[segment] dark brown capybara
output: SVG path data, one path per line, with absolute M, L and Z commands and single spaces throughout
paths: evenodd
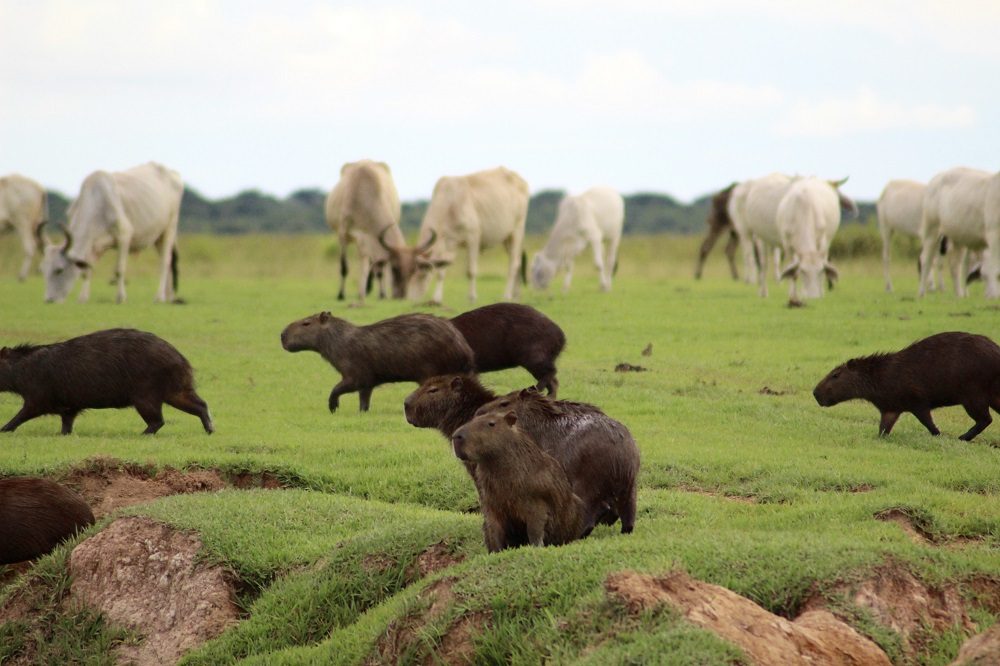
M 720 237 L 724 234 L 729 235 L 725 251 L 733 280 L 739 279 L 736 265 L 735 256 L 739 243 L 739 238 L 734 228 L 728 212 L 728 206 L 731 195 L 737 183 L 733 183 L 713 196 L 710 203 L 706 219 L 708 232 L 700 247 L 695 272 L 695 278 L 700 279 L 708 255 Z
M 584 535 L 588 534 L 596 523 L 612 524 L 621 519 L 621 533 L 633 532 L 636 515 L 637 482 L 640 460 L 640 453 L 633 437 L 624 425 L 608 416 L 595 406 L 589 404 L 550 399 L 533 389 L 523 389 L 495 399 L 479 408 L 475 416 L 512 410 L 517 413 L 519 427 L 530 435 L 538 445 L 561 463 L 575 492 L 584 503 Z
M 89 506 L 80 496 L 68 489 L 47 479 L 23 477 L 0 478 L 0 565 L 15 563 L 36 558 L 46 554 L 61 542 L 95 522 Z
M 447 319 L 427 314 L 405 314 L 364 326 L 357 326 L 328 312 L 322 312 L 289 324 L 281 333 L 282 346 L 289 352 L 316 351 L 342 374 L 342 379 L 331 391 L 328 404 L 331 413 L 338 408 L 340 395 L 356 391 L 360 394 L 360 411 L 368 411 L 373 388 L 384 383 L 409 381 L 420 382 L 431 377 L 448 373 L 472 373 L 474 366 L 474 355 L 462 335 Z
M 932 435 L 941 434 L 931 418 L 931 410 L 945 406 L 962 405 L 976 424 L 959 438 L 969 442 L 991 423 L 990 408 L 1000 412 L 1000 347 L 986 336 L 959 332 L 944 332 L 922 339 L 897 352 L 877 354 L 853 359 L 833 369 L 814 389 L 814 396 L 820 406 L 827 407 L 852 399 L 864 399 L 876 406 L 881 414 L 879 434 L 888 436 L 901 413 L 911 412 Z
M 468 311 L 451 319 L 452 324 L 462 333 L 474 353 L 477 373 L 483 373 L 512 368 L 520 366 L 529 371 L 536 380 L 538 390 L 547 390 L 552 397 L 556 396 L 558 388 L 555 362 L 565 345 L 565 335 L 558 325 L 538 310 L 526 305 L 511 303 L 496 303 Z
M 581 536 L 583 502 L 573 492 L 562 466 L 553 458 L 537 446 L 530 436 L 518 427 L 516 414 L 511 411 L 505 414 L 493 413 L 474 419 L 457 430 L 451 437 L 455 455 L 464 462 L 474 462 L 477 487 L 480 493 L 484 523 L 483 531 L 487 550 L 492 552 L 528 544 L 536 546 L 564 544 Z
M 169 343 L 153 334 L 131 329 L 108 329 L 49 345 L 25 345 L 0 349 L 0 391 L 18 393 L 25 400 L 21 409 L 1 430 L 10 433 L 24 422 L 42 415 L 59 414 L 62 420 L 62 434 L 70 434 L 76 417 L 82 410 L 91 409 L 134 407 L 147 424 L 144 434 L 155 434 L 164 424 L 161 407 L 165 403 L 200 418 L 206 433 L 212 433 L 214 429 L 207 405 L 195 392 L 193 370 L 184 356 Z

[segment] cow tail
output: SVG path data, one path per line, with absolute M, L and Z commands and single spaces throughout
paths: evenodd
M 178 268 L 179 258 L 178 252 L 175 245 L 171 250 L 171 268 L 173 289 L 175 293 L 178 289 L 179 281 L 179 272 Z
M 526 262 L 526 253 L 523 249 L 522 252 L 520 267 L 520 273 L 522 285 L 527 285 Z

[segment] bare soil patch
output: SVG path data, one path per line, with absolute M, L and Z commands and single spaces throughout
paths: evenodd
M 963 644 L 956 659 L 951 666 L 987 666 L 991 664 L 1000 664 L 1000 624 L 996 624 L 986 631 L 971 638 Z
M 188 650 L 220 634 L 239 619 L 239 612 L 232 577 L 220 566 L 197 560 L 202 545 L 197 536 L 181 532 L 147 518 L 126 517 L 118 519 L 98 534 L 80 543 L 70 555 L 69 570 L 72 577 L 71 596 L 74 602 L 87 605 L 103 613 L 113 623 L 134 629 L 145 638 L 137 645 L 123 645 L 117 655 L 121 661 L 140 665 L 174 663 Z
M 747 504 L 757 504 L 756 498 L 750 496 L 730 495 L 714 491 L 710 491 L 695 487 L 685 486 L 679 486 L 678 489 L 682 491 L 694 494 L 716 498 Z
M 448 607 L 452 605 L 455 599 L 452 589 L 456 579 L 452 578 L 444 578 L 431 584 L 417 595 L 416 605 L 426 607 L 391 622 L 376 642 L 373 652 L 366 661 L 367 664 L 403 663 L 403 657 L 412 654 L 419 644 L 421 631 L 430 623 L 442 616 Z
M 681 571 L 659 577 L 629 571 L 610 574 L 605 582 L 606 594 L 626 607 L 632 615 L 666 605 L 678 610 L 689 622 L 710 630 L 744 650 L 754 663 L 793 665 L 817 664 L 855 666 L 882 665 L 889 666 L 890 660 L 878 646 L 827 611 L 815 610 L 803 613 L 794 622 L 773 614 L 748 599 L 722 587 L 693 579 Z
M 932 534 L 919 526 L 909 514 L 904 509 L 898 508 L 892 508 L 877 512 L 874 516 L 878 520 L 894 523 L 900 527 L 914 543 L 923 544 L 931 544 L 934 540 Z
M 782 396 L 788 394 L 788 391 L 773 389 L 768 386 L 764 386 L 757 392 L 762 395 L 777 396 Z
M 452 566 L 463 561 L 465 556 L 453 554 L 446 541 L 441 541 L 428 547 L 418 555 L 414 562 L 406 571 L 406 580 L 411 581 L 425 577 L 433 573 Z

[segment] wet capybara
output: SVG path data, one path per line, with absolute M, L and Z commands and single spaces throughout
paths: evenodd
M 519 427 L 530 435 L 539 446 L 561 463 L 575 492 L 584 503 L 584 535 L 588 534 L 596 523 L 613 524 L 620 518 L 622 533 L 632 533 L 636 516 L 637 482 L 640 460 L 639 450 L 630 432 L 623 424 L 609 417 L 598 408 L 588 404 L 550 399 L 533 389 L 523 389 L 495 399 L 479 408 L 476 415 L 514 410 L 517 415 Z
M 976 424 L 959 438 L 969 442 L 991 423 L 990 408 L 1000 412 L 1000 347 L 986 336 L 959 332 L 944 332 L 922 339 L 897 352 L 878 354 L 852 359 L 832 370 L 814 389 L 814 396 L 820 406 L 827 407 L 852 399 L 864 399 L 876 406 L 881 414 L 879 435 L 888 435 L 902 412 L 911 412 L 932 435 L 941 434 L 931 418 L 931 410 L 945 406 L 962 405 Z
M 62 420 L 62 434 L 71 434 L 75 417 L 83 410 L 92 409 L 134 407 L 147 424 L 144 434 L 155 434 L 164 424 L 161 407 L 165 403 L 200 418 L 206 433 L 212 433 L 214 429 L 207 405 L 194 390 L 193 370 L 184 356 L 169 343 L 151 333 L 130 329 L 109 329 L 48 345 L 24 345 L 0 349 L 0 391 L 17 393 L 25 400 L 22 408 L 0 431 L 11 432 L 24 422 L 42 415 L 59 414 Z
M 0 565 L 9 564 L 36 558 L 46 554 L 61 542 L 94 523 L 94 517 L 88 505 L 79 495 L 60 485 L 46 479 L 25 477 L 0 478 Z
M 536 445 L 529 436 L 517 426 L 517 415 L 511 411 L 504 414 L 490 414 L 474 419 L 457 430 L 451 437 L 455 455 L 464 462 L 474 462 L 477 487 L 480 493 L 484 521 L 483 531 L 487 550 L 492 552 L 528 544 L 536 546 L 564 544 L 581 536 L 583 502 L 573 492 L 561 465 Z
M 462 335 L 447 319 L 425 314 L 405 314 L 364 326 L 357 326 L 328 312 L 322 312 L 289 324 L 281 333 L 282 346 L 289 352 L 316 351 L 342 374 L 342 379 L 331 391 L 328 402 L 331 413 L 338 408 L 340 395 L 358 391 L 361 411 L 368 411 L 373 387 L 386 383 L 408 381 L 420 382 L 433 376 L 451 373 L 471 373 L 474 367 L 474 355 Z
M 565 345 L 565 335 L 558 325 L 542 313 L 530 306 L 513 303 L 497 303 L 468 311 L 451 319 L 452 324 L 460 331 L 472 349 L 475 357 L 476 372 L 483 373 L 512 368 L 520 366 L 528 370 L 537 381 L 537 390 L 547 390 L 552 397 L 556 396 L 558 385 L 555 362 Z

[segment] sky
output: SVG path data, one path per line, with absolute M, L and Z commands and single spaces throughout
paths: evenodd
M 226 0 L 0 0 L 0 174 L 16 171 L 73 197 L 85 175 L 96 169 L 119 170 L 154 159 L 179 171 L 189 186 L 214 199 L 252 187 L 281 197 L 301 188 L 331 189 L 343 163 L 369 157 L 389 163 L 402 199 L 428 198 L 437 178 L 503 165 L 521 173 L 535 191 L 550 188 L 576 192 L 596 184 L 611 185 L 624 193 L 661 192 L 688 201 L 737 181 L 777 171 L 850 179 L 843 191 L 862 200 L 875 199 L 889 178 L 930 179 L 936 172 L 958 165 L 1000 170 L 1000 0 L 760 0 L 552 0 L 488 2 L 338 2 Z

